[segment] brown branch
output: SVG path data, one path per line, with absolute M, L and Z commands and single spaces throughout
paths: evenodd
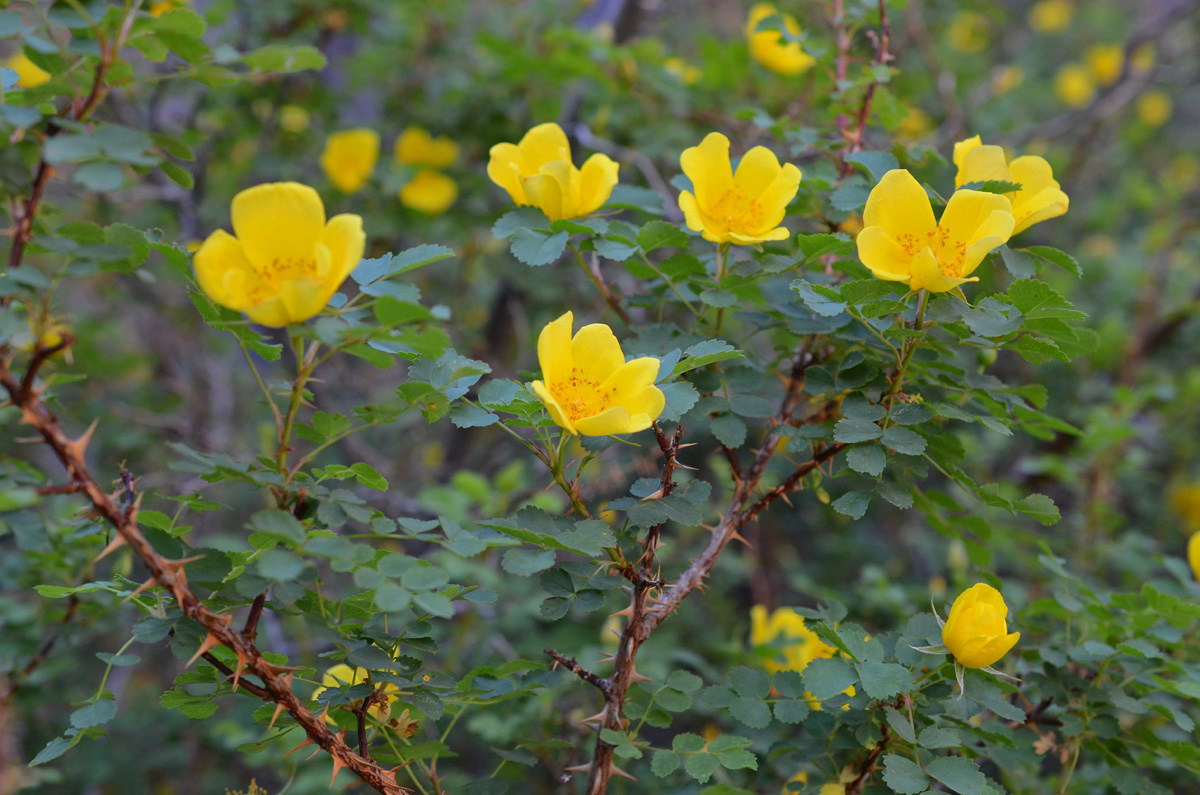
M 351 750 L 340 736 L 333 733 L 322 719 L 313 714 L 292 691 L 290 672 L 268 662 L 253 642 L 232 628 L 232 614 L 217 614 L 197 598 L 188 585 L 182 563 L 165 559 L 148 542 L 136 523 L 136 504 L 127 510 L 119 506 L 97 482 L 84 463 L 84 440 L 70 440 L 40 398 L 30 394 L 22 395 L 20 385 L 9 371 L 6 362 L 0 361 L 0 382 L 22 414 L 22 421 L 36 429 L 90 501 L 95 512 L 113 526 L 124 543 L 133 549 L 150 571 L 155 582 L 171 593 L 185 616 L 199 623 L 207 632 L 202 649 L 224 644 L 238 656 L 238 674 L 244 671 L 257 676 L 269 698 L 292 716 L 313 742 L 332 756 L 336 767 L 346 767 L 383 795 L 406 795 L 409 791 L 396 783 L 394 770 L 389 771 Z
M 560 665 L 570 671 L 575 675 L 599 689 L 603 693 L 608 694 L 610 686 L 610 681 L 582 667 L 575 658 L 565 656 L 553 648 L 547 647 L 543 652 L 554 659 L 556 667 Z
M 846 795 L 858 795 L 874 771 L 879 758 L 885 749 L 890 735 L 889 727 L 885 724 L 879 724 L 883 736 L 872 747 L 869 753 L 858 766 L 858 772 L 855 778 L 847 784 L 845 789 Z
M 205 652 L 202 656 L 202 659 L 209 663 L 227 678 L 231 680 L 238 674 L 235 671 L 209 652 Z M 250 682 L 238 677 L 237 687 L 244 689 L 259 698 L 268 701 L 272 700 L 270 693 L 264 689 Z
M 253 602 L 242 631 L 242 634 L 249 642 L 254 643 L 257 636 L 257 627 L 264 607 L 266 596 L 265 591 L 257 596 Z
M 599 255 L 593 251 L 589 267 L 604 298 L 609 306 L 621 319 L 631 329 L 634 325 L 632 320 L 617 298 L 612 293 L 604 277 L 599 265 Z
M 53 649 L 63 631 L 73 618 L 78 607 L 79 601 L 76 594 L 71 594 L 67 602 L 64 614 L 49 631 L 43 640 L 35 654 L 21 671 L 21 680 L 27 679 L 32 672 L 43 663 Z M 0 705 L 10 702 L 22 685 L 20 681 L 13 681 L 0 697 Z
M 846 160 L 846 156 L 861 150 L 872 103 L 878 86 L 878 80 L 872 80 L 867 87 L 855 117 L 855 129 L 848 133 L 845 114 L 839 114 L 838 121 L 839 131 L 848 143 L 839 155 L 839 178 L 845 178 L 853 172 L 853 164 Z M 886 8 L 886 0 L 879 0 L 878 7 L 880 18 L 880 31 L 877 35 L 873 32 L 868 33 L 875 43 L 875 54 L 872 65 L 876 67 L 885 66 L 892 57 L 889 52 L 891 30 Z M 837 68 L 839 81 L 844 81 L 850 40 L 842 18 L 843 13 L 841 0 L 835 1 L 835 23 L 837 27 Z

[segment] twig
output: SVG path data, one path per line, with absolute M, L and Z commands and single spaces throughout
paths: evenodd
M 858 795 L 876 768 L 876 763 L 884 751 L 890 735 L 889 728 L 883 724 L 879 724 L 883 736 L 872 747 L 868 754 L 859 765 L 856 777 L 846 785 L 845 791 L 846 795 Z
M 853 164 L 846 160 L 846 156 L 861 150 L 872 103 L 878 84 L 878 80 L 871 80 L 866 89 L 855 118 L 855 129 L 851 132 L 847 132 L 844 114 L 839 114 L 838 121 L 839 130 L 848 142 L 839 155 L 839 176 L 844 179 L 853 172 Z M 875 41 L 875 54 L 873 66 L 885 66 L 892 57 L 889 52 L 891 33 L 886 7 L 886 0 L 879 0 L 880 31 L 878 35 L 870 31 L 868 35 Z M 844 80 L 849 46 L 849 36 L 840 17 L 842 13 L 842 1 L 838 0 L 835 5 L 835 14 L 839 17 L 838 22 L 837 43 L 838 47 L 837 64 L 839 81 Z
M 266 596 L 266 591 L 257 595 L 253 603 L 241 633 L 249 642 L 254 643 L 257 635 L 257 627 L 264 607 Z
M 575 658 L 566 656 L 554 649 L 547 647 L 543 652 L 554 659 L 556 666 L 561 665 L 575 675 L 599 689 L 604 694 L 609 693 L 610 681 L 582 667 Z
M 53 649 L 62 632 L 73 618 L 79 603 L 77 595 L 71 594 L 68 600 L 63 617 L 52 627 L 43 640 L 35 654 L 21 671 L 21 680 L 27 679 L 32 672 L 43 663 Z M 21 681 L 13 681 L 0 697 L 0 705 L 9 703 L 21 687 Z
M 235 671 L 209 652 L 205 652 L 202 656 L 204 660 L 212 665 L 228 679 L 232 679 L 238 674 Z M 272 700 L 270 693 L 264 689 L 244 679 L 238 677 L 238 687 L 247 691 L 263 700 L 270 701 Z

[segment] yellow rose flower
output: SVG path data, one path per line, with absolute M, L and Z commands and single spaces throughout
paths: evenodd
M 1138 118 L 1144 125 L 1154 128 L 1161 126 L 1169 120 L 1172 112 L 1172 102 L 1169 96 L 1161 91 L 1151 91 L 1140 97 L 1136 105 L 1136 111 Z
M 555 423 L 575 435 L 602 436 L 637 432 L 648 428 L 665 407 L 665 395 L 655 385 L 660 361 L 652 357 L 639 358 L 626 362 L 620 346 L 610 327 L 604 324 L 593 324 L 582 327 L 572 338 L 573 313 L 567 312 L 547 325 L 540 334 L 538 342 L 538 358 L 544 380 L 533 380 L 531 387 L 543 402 Z
M 1006 194 L 1011 202 L 1015 224 L 1012 234 L 1017 234 L 1039 222 L 1064 215 L 1069 208 L 1069 199 L 1053 176 L 1049 163 L 1041 156 L 1025 155 L 1008 162 L 1002 147 L 982 144 L 978 135 L 955 144 L 953 159 L 957 168 L 956 189 L 967 183 L 998 180 L 1021 184 L 1022 188 L 1018 191 Z
M 1192 531 L 1200 531 L 1200 482 L 1182 485 L 1178 485 L 1172 490 L 1170 496 L 1170 503 L 1172 510 L 1183 522 L 1186 528 Z
M 1063 104 L 1072 108 L 1082 107 L 1090 103 L 1096 93 L 1096 87 L 1089 71 L 1080 65 L 1071 63 L 1061 67 L 1056 74 L 1054 81 L 1054 90 L 1056 95 Z
M 1089 48 L 1085 54 L 1085 62 L 1090 73 L 1097 83 L 1103 86 L 1112 85 L 1118 78 L 1124 64 L 1124 52 L 1122 46 L 1118 44 L 1098 44 Z
M 232 201 L 231 218 L 235 236 L 220 230 L 213 232 L 194 255 L 194 266 L 200 289 L 216 303 L 242 313 L 261 324 L 276 327 L 301 322 L 320 312 L 340 285 L 361 260 L 366 242 L 361 217 L 344 213 L 326 221 L 323 204 L 315 189 L 295 183 L 275 183 L 256 186 L 238 193 Z
M 1020 86 L 1023 81 L 1024 73 L 1022 69 L 1016 66 L 1007 65 L 997 68 L 993 73 L 991 83 L 994 94 L 998 96 L 1005 94 Z
M 322 679 L 323 686 L 316 689 L 311 697 L 314 701 L 329 688 L 340 688 L 344 686 L 354 686 L 368 681 L 368 671 L 362 667 L 352 668 L 344 663 L 333 666 L 326 671 Z M 367 710 L 369 715 L 379 721 L 386 722 L 389 718 L 392 702 L 396 700 L 396 695 L 387 695 L 385 702 L 375 703 Z M 397 685 L 387 682 L 384 686 L 385 694 L 398 691 Z M 326 721 L 333 722 L 328 716 Z
M 517 144 L 501 143 L 491 147 L 488 175 L 498 185 L 504 188 L 518 206 L 530 205 L 539 208 L 550 220 L 571 219 L 588 215 L 601 207 L 611 194 L 618 181 L 618 164 L 606 155 L 598 153 L 588 158 L 581 169 L 575 167 L 571 158 L 569 141 L 561 127 L 553 122 L 534 126 Z
M 922 108 L 915 106 L 911 106 L 906 115 L 900 122 L 895 131 L 897 138 L 908 141 L 914 141 L 923 137 L 933 129 L 934 125 L 933 119 Z
M 713 242 L 755 246 L 767 240 L 786 240 L 791 234 L 781 224 L 787 206 L 796 195 L 801 178 L 801 171 L 792 164 L 780 165 L 775 154 L 765 147 L 756 146 L 744 155 L 734 174 L 729 154 L 730 142 L 724 135 L 714 132 L 705 137 L 699 146 L 686 149 L 681 156 L 681 168 L 691 181 L 695 194 L 685 191 L 680 194 L 679 205 L 691 230 L 703 233 L 705 239 Z
M 942 630 L 943 643 L 959 663 L 966 668 L 986 668 L 1000 660 L 1020 639 L 1020 632 L 1008 634 L 1006 619 L 1008 609 L 1000 593 L 990 585 L 979 583 L 964 591 L 954 602 Z
M 187 5 L 187 0 L 156 0 L 148 4 L 147 12 L 154 17 L 159 17 L 167 12 Z
M 1066 0 L 1041 0 L 1031 8 L 1028 17 L 1029 24 L 1036 31 L 1040 33 L 1054 33 L 1065 29 L 1069 24 L 1073 15 L 1073 8 L 1071 3 Z
M 665 71 L 674 76 L 686 85 L 692 85 L 699 81 L 702 74 L 700 69 L 693 65 L 686 62 L 678 57 L 669 57 L 664 60 L 663 65 Z
M 396 161 L 403 164 L 434 169 L 445 169 L 457 160 L 459 153 L 459 145 L 446 136 L 433 137 L 423 128 L 413 125 L 405 129 L 397 139 L 394 146 L 394 154 Z
M 859 257 L 877 278 L 905 283 L 913 290 L 948 291 L 966 282 L 979 280 L 970 275 L 988 253 L 1009 240 L 1015 223 L 1011 201 L 1005 196 L 970 190 L 958 190 L 951 196 L 939 222 L 935 222 L 931 203 L 924 189 L 908 171 L 899 169 L 887 172 L 869 195 L 864 214 L 865 227 L 856 239 Z
M 324 150 L 320 159 L 320 164 L 330 181 L 343 193 L 355 193 L 363 187 L 373 171 L 379 156 L 380 143 L 379 134 L 372 130 L 360 128 L 333 133 L 327 138 Z
M 774 15 L 780 15 L 787 31 L 794 36 L 801 34 L 801 27 L 792 15 L 780 12 L 770 3 L 757 3 L 752 7 L 746 24 L 745 31 L 751 56 L 757 63 L 775 73 L 784 76 L 793 76 L 804 72 L 815 64 L 815 59 L 803 51 L 799 43 L 784 41 L 782 33 L 777 30 L 767 30 L 756 32 L 760 22 Z
M 399 191 L 399 200 L 405 206 L 431 216 L 436 216 L 445 212 L 455 202 L 459 191 L 457 182 L 452 178 L 432 169 L 422 169 L 405 185 Z
M 753 646 L 767 645 L 780 638 L 784 641 L 782 662 L 777 658 L 765 661 L 764 666 L 772 673 L 787 669 L 801 674 L 813 660 L 833 657 L 838 651 L 806 627 L 804 618 L 790 608 L 779 608 L 769 615 L 765 606 L 755 604 L 751 609 L 751 628 L 750 639 Z M 806 698 L 812 708 L 821 710 L 821 702 L 806 692 Z M 852 685 L 843 692 L 852 697 L 855 693 L 855 689 Z
M 51 78 L 51 74 L 38 66 L 22 51 L 18 51 L 3 61 L 1 65 L 16 72 L 18 76 L 16 86 L 25 89 L 35 88 L 48 82 Z
M 1190 537 L 1188 545 L 1188 560 L 1193 573 L 1196 578 L 1200 581 L 1200 532 L 1196 532 Z
M 987 18 L 981 14 L 973 12 L 960 12 L 955 15 L 946 31 L 946 37 L 952 48 L 958 52 L 967 54 L 979 52 L 987 46 L 989 22 Z

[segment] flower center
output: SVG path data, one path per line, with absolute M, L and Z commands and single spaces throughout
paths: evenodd
M 964 267 L 966 256 L 966 243 L 952 239 L 950 230 L 939 226 L 936 231 L 926 233 L 924 241 L 916 233 L 905 233 L 898 236 L 897 241 L 907 256 L 913 257 L 926 248 L 930 248 L 937 262 L 940 272 L 947 277 L 960 278 Z
M 257 266 L 255 270 L 260 281 L 274 293 L 278 292 L 283 283 L 298 280 L 308 279 L 319 280 L 319 271 L 317 261 L 309 259 L 296 259 L 276 257 L 266 264 Z
M 572 368 L 571 375 L 567 380 L 548 385 L 549 390 L 570 421 L 574 421 L 600 414 L 611 405 L 611 395 L 609 391 L 601 388 L 599 382 L 587 379 L 579 368 Z
M 724 225 L 727 231 L 754 231 L 760 228 L 764 211 L 761 202 L 757 199 L 749 197 L 739 187 L 735 186 L 726 191 L 708 210 L 708 215 Z

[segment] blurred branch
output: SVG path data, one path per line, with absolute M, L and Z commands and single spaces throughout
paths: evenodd
M 867 87 L 855 117 L 855 129 L 847 133 L 845 116 L 839 113 L 838 122 L 839 130 L 848 143 L 839 156 L 839 177 L 844 178 L 853 173 L 853 164 L 846 161 L 846 155 L 854 153 L 862 149 L 871 106 L 878 86 L 878 80 L 873 79 Z M 880 20 L 880 29 L 877 34 L 873 31 L 867 31 L 874 44 L 875 54 L 872 67 L 884 67 L 893 57 L 889 51 L 891 36 L 891 30 L 886 8 L 886 0 L 879 0 L 878 9 Z M 837 65 L 839 81 L 844 80 L 849 46 L 849 38 L 844 26 L 839 19 L 837 39 L 838 45 Z M 840 17 L 843 13 L 841 0 L 835 2 L 835 14 Z
M 569 131 L 582 145 L 608 155 L 619 161 L 631 163 L 641 171 L 649 186 L 663 198 L 666 217 L 672 223 L 681 223 L 684 219 L 683 213 L 679 208 L 675 195 L 650 158 L 638 151 L 598 137 L 586 124 L 576 123 Z
M 20 671 L 21 680 L 11 681 L 8 687 L 0 696 L 0 708 L 8 704 L 16 694 L 22 685 L 22 680 L 27 679 L 32 672 L 44 662 L 53 649 L 63 631 L 72 620 L 78 607 L 79 602 L 76 594 L 72 594 L 68 599 L 64 614 L 47 633 L 34 656 L 30 660 Z

